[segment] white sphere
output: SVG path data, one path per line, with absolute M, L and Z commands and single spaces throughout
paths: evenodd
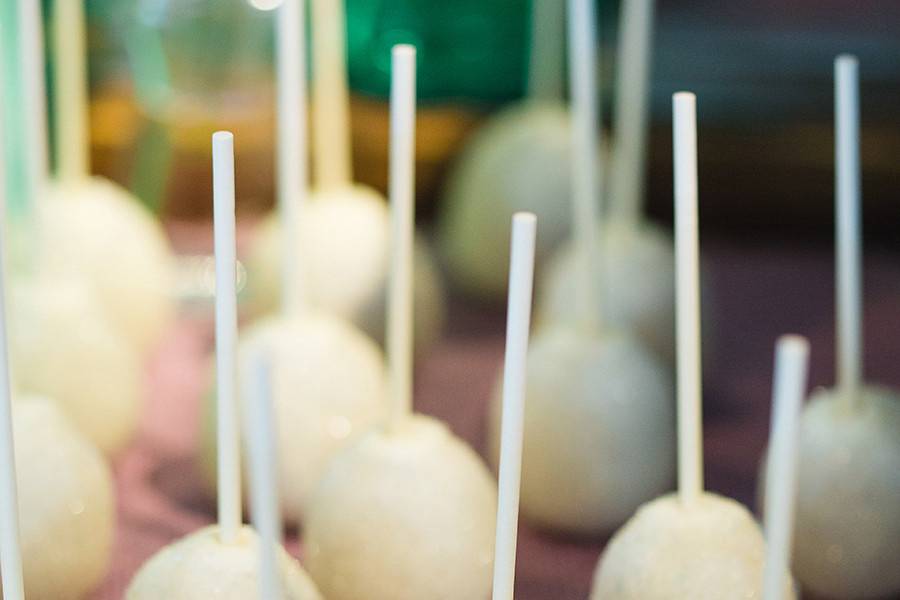
M 114 533 L 115 513 L 112 475 L 102 455 L 69 421 L 50 400 L 23 398 L 12 405 L 17 473 L 20 532 L 26 597 L 30 600 L 81 600 L 102 581 L 109 567 Z
M 439 249 L 454 282 L 471 294 L 497 300 L 505 295 L 508 272 L 511 216 L 518 210 L 536 213 L 540 226 L 537 251 L 538 260 L 546 256 L 568 233 L 571 219 L 570 116 L 563 104 L 527 102 L 504 110 L 474 135 L 448 177 L 438 222 Z
M 354 322 L 377 340 L 382 339 L 389 256 L 390 215 L 387 204 L 376 191 L 362 186 L 340 188 L 314 194 L 305 205 L 300 216 L 297 255 L 303 293 L 313 307 L 330 312 Z M 281 229 L 277 215 L 271 215 L 260 224 L 246 260 L 248 278 L 245 298 L 251 312 L 258 315 L 278 309 L 281 286 Z M 414 323 L 417 352 L 425 350 L 439 337 L 443 326 L 445 307 L 443 288 L 435 262 L 427 245 L 417 239 L 414 248 Z
M 851 410 L 836 390 L 821 390 L 814 394 L 801 417 L 793 569 L 803 586 L 823 597 L 854 599 L 895 598 L 900 594 L 900 470 L 900 395 L 885 388 L 865 385 Z
M 162 549 L 144 564 L 131 583 L 125 595 L 125 600 L 244 600 L 259 598 L 259 537 L 250 527 L 242 527 L 234 544 L 222 544 L 218 527 L 210 526 L 189 535 Z M 279 560 L 283 598 L 287 600 L 323 600 L 308 576 L 296 561 L 280 547 Z
M 588 335 L 573 328 L 558 326 L 538 330 L 532 338 L 528 354 L 521 487 L 521 512 L 540 527 L 582 534 L 595 534 L 610 531 L 625 521 L 639 505 L 673 487 L 675 458 L 675 425 L 671 375 L 665 367 L 632 337 L 622 334 Z M 499 453 L 501 400 L 500 380 L 493 396 L 489 434 L 495 460 Z
M 256 323 L 243 333 L 239 348 L 240 372 L 249 373 L 254 359 L 262 350 L 270 363 L 271 391 L 278 435 L 280 495 L 283 517 L 290 523 L 302 522 L 310 495 L 335 452 L 382 420 L 386 413 L 384 360 L 378 347 L 350 324 L 328 315 L 307 313 L 292 317 L 272 317 Z M 203 446 L 203 461 L 211 483 L 215 481 L 215 405 L 212 395 L 208 395 Z
M 683 505 L 677 495 L 667 495 L 642 506 L 611 540 L 596 569 L 591 600 L 761 600 L 765 551 L 765 543 L 761 530 L 747 509 L 733 500 L 705 492 L 690 506 Z M 786 572 L 784 598 L 795 598 L 790 577 Z
M 413 416 L 400 424 L 396 431 L 374 430 L 336 456 L 314 494 L 306 522 L 305 535 L 309 572 L 328 600 L 451 600 L 488 598 L 491 586 L 497 493 L 496 484 L 479 457 L 440 422 L 425 416 Z
M 95 291 L 98 299 L 111 321 L 143 355 L 155 346 L 174 315 L 174 260 L 164 232 L 158 222 L 124 189 L 106 179 L 95 177 L 85 179 L 75 184 L 52 184 L 48 190 L 48 196 L 39 204 L 41 256 L 42 266 L 53 272 L 71 273 L 85 277 Z
M 82 432 L 107 455 L 114 455 L 130 442 L 137 428 L 143 391 L 142 384 L 141 361 L 136 350 L 110 322 L 96 301 L 96 296 L 81 279 L 44 276 L 14 282 L 10 300 L 10 346 L 12 369 L 17 386 L 24 391 L 53 398 Z
M 595 290 L 603 321 L 616 328 L 633 331 L 658 355 L 670 364 L 674 363 L 675 339 L 675 284 L 673 247 L 671 239 L 663 230 L 645 221 L 636 226 L 619 220 L 606 222 L 599 235 L 601 242 L 595 262 Z M 540 286 L 537 320 L 541 323 L 557 323 L 570 321 L 574 314 L 575 285 L 578 276 L 575 246 L 570 240 L 564 244 L 549 262 Z

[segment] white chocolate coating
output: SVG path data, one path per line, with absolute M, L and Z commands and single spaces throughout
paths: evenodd
M 793 570 L 803 586 L 823 597 L 842 599 L 896 598 L 900 592 L 900 473 L 900 395 L 883 387 L 864 386 L 856 408 L 849 411 L 835 390 L 819 390 L 811 398 L 801 418 Z
M 48 397 L 57 402 L 76 427 L 107 455 L 114 455 L 130 442 L 137 427 L 143 391 L 142 384 L 141 362 L 136 350 L 109 321 L 96 300 L 96 296 L 83 281 L 67 277 L 52 277 L 46 275 L 14 282 L 10 300 L 10 348 L 12 369 L 17 386 L 23 391 Z
M 451 600 L 488 598 L 491 586 L 497 493 L 496 484 L 479 457 L 441 423 L 429 417 L 411 416 L 391 434 L 376 428 L 335 458 L 313 496 L 305 531 L 309 572 L 328 600 Z
M 40 204 L 41 266 L 51 272 L 70 273 L 87 278 L 110 320 L 143 356 L 155 346 L 174 316 L 174 261 L 164 232 L 158 222 L 124 189 L 105 179 L 97 177 L 83 180 L 74 186 L 58 184 L 49 186 L 48 195 Z
M 300 219 L 297 254 L 301 280 L 300 285 L 304 298 L 314 308 L 324 310 L 353 321 L 376 340 L 382 340 L 389 246 L 389 210 L 383 198 L 370 188 L 354 186 L 314 194 L 306 204 Z M 272 215 L 261 223 L 246 260 L 248 276 L 245 298 L 251 313 L 261 314 L 273 311 L 278 307 L 281 284 L 281 231 L 277 217 Z M 440 335 L 444 323 L 445 303 L 442 282 L 428 246 L 418 239 L 414 248 L 415 340 L 418 352 L 425 351 Z
M 81 600 L 100 583 L 109 568 L 114 531 L 115 512 L 112 475 L 102 455 L 69 421 L 50 400 L 23 398 L 13 403 L 13 414 L 22 550 L 26 597 L 30 600 Z
M 570 156 L 571 152 L 570 119 L 564 104 L 522 103 L 502 112 L 475 134 L 448 178 L 438 222 L 439 248 L 454 283 L 473 295 L 488 299 L 502 299 L 506 292 L 509 259 L 510 219 L 517 210 L 536 213 L 540 226 L 536 254 L 539 263 L 568 234 L 571 218 Z
M 647 222 L 640 223 L 637 227 L 620 221 L 610 221 L 604 226 L 600 237 L 602 245 L 595 261 L 595 288 L 603 322 L 615 328 L 633 331 L 659 356 L 670 364 L 674 363 L 675 341 L 675 286 L 673 246 L 670 237 L 658 227 Z M 561 323 L 574 316 L 576 268 L 574 245 L 568 240 L 548 263 L 540 288 L 537 319 L 539 323 Z
M 595 575 L 591 600 L 761 600 L 765 546 L 762 532 L 748 510 L 733 500 L 709 493 L 703 493 L 694 505 L 685 508 L 676 495 L 666 495 L 643 506 L 636 513 L 612 539 L 601 558 Z M 785 574 L 785 599 L 795 598 L 789 575 Z
M 162 549 L 144 564 L 131 583 L 125 595 L 125 600 L 250 600 L 259 597 L 259 541 L 256 532 L 248 527 L 242 528 L 236 543 L 227 545 L 220 542 L 218 527 L 210 526 L 189 535 Z M 287 600 L 323 600 L 310 579 L 297 562 L 282 549 L 279 556 L 283 598 Z
M 528 353 L 521 492 L 521 514 L 543 528 L 583 534 L 608 533 L 625 521 L 639 505 L 673 487 L 675 462 L 675 424 L 671 377 L 667 369 L 633 337 L 617 334 L 590 336 L 570 328 L 560 326 L 538 330 L 532 337 Z M 500 439 L 501 385 L 497 383 L 491 408 L 490 444 L 496 461 Z
M 327 465 L 337 451 L 381 420 L 386 413 L 384 361 L 378 346 L 350 324 L 328 315 L 307 313 L 289 318 L 271 317 L 256 323 L 243 333 L 239 349 L 239 359 L 243 373 L 252 368 L 254 355 L 263 348 L 270 362 L 272 399 L 278 436 L 280 497 L 284 519 L 291 524 L 301 522 L 306 511 L 309 497 Z M 203 463 L 211 484 L 215 479 L 215 459 L 214 402 L 207 401 L 203 437 Z

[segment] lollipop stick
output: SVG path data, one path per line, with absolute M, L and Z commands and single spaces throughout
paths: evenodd
M 259 536 L 260 550 L 260 599 L 265 600 L 276 600 L 282 598 L 282 592 L 278 562 L 278 549 L 282 541 L 282 529 L 277 492 L 277 454 L 274 446 L 275 434 L 273 424 L 274 420 L 271 402 L 270 371 L 266 360 L 262 355 L 254 357 L 253 365 L 246 384 L 244 408 L 244 421 L 247 425 L 246 439 L 250 468 L 251 519 Z
M 569 0 L 568 30 L 571 96 L 572 100 L 572 143 L 573 229 L 579 264 L 576 291 L 576 311 L 585 327 L 597 328 L 599 319 L 597 311 L 597 291 L 594 284 L 594 262 L 599 244 L 597 221 L 597 197 L 598 183 L 601 179 L 598 166 L 598 102 L 596 86 L 596 25 L 593 0 Z
M 530 213 L 518 213 L 513 216 L 506 342 L 503 382 L 503 404 L 499 474 L 499 488 L 492 600 L 513 600 L 514 591 L 524 417 L 526 362 L 530 321 L 535 248 L 536 216 Z
M 681 92 L 673 95 L 674 129 L 674 161 L 676 272 L 677 299 L 676 306 L 677 333 L 678 455 L 679 496 L 684 504 L 691 503 L 703 490 L 702 457 L 701 406 L 702 383 L 701 376 L 698 221 L 696 115 L 696 98 L 693 93 Z
M 352 182 L 351 150 L 349 124 L 349 99 L 347 79 L 344 0 L 312 0 L 313 79 L 314 163 L 316 184 L 323 189 Z
M 529 99 L 547 102 L 554 102 L 562 100 L 564 84 L 563 76 L 564 52 L 564 3 L 559 0 L 533 0 L 531 15 L 531 50 L 529 60 L 528 83 L 528 95 Z
M 785 589 L 785 574 L 789 572 L 790 551 L 792 539 L 795 479 L 796 474 L 798 423 L 802 400 L 806 387 L 809 345 L 804 337 L 793 335 L 784 335 L 778 341 L 776 351 L 770 443 L 766 472 L 765 519 L 765 534 L 767 545 L 764 573 L 763 600 L 782 600 Z
M 237 330 L 234 159 L 232 132 L 220 131 L 213 134 L 214 243 L 216 279 L 215 313 L 216 351 L 218 479 L 218 514 L 220 533 L 223 543 L 234 543 L 241 523 L 241 502 L 238 411 L 236 395 L 236 354 Z
M 19 10 L 19 41 L 22 60 L 22 77 L 26 109 L 24 117 L 26 124 L 27 136 L 26 145 L 29 195 L 33 199 L 38 197 L 46 184 L 48 176 L 47 123 L 47 111 L 44 72 L 43 31 L 40 0 L 20 0 L 18 4 Z
M 0 450 L 0 578 L 2 582 L 3 600 L 24 600 L 24 586 L 19 527 L 15 455 L 12 418 L 5 296 L 5 273 L 2 267 L 5 253 L 0 246 L 0 396 Z
M 641 216 L 646 160 L 647 130 L 651 44 L 653 29 L 654 0 L 626 0 L 622 5 L 619 33 L 620 37 L 616 68 L 617 80 L 615 110 L 615 140 L 610 177 L 610 209 L 619 217 L 636 223 Z
M 89 171 L 88 90 L 86 43 L 86 28 L 83 0 L 55 0 L 53 22 L 55 91 L 54 95 L 57 125 L 56 130 L 57 135 L 56 154 L 59 176 L 64 181 L 85 177 Z
M 278 123 L 277 131 L 278 153 L 278 207 L 282 236 L 281 244 L 282 288 L 282 312 L 286 314 L 301 309 L 302 292 L 297 261 L 299 221 L 306 198 L 307 175 L 305 63 L 305 30 L 304 7 L 301 0 L 285 0 L 277 13 L 277 78 L 278 94 L 277 101 Z
M 416 97 L 416 50 L 411 45 L 396 45 L 392 51 L 392 73 L 390 115 L 390 175 L 389 188 L 392 234 L 387 322 L 388 326 L 387 349 L 392 402 L 391 422 L 394 426 L 412 411 L 412 302 L 412 250 L 414 223 L 414 152 Z
M 860 213 L 861 193 L 859 147 L 859 102 L 858 61 L 854 56 L 842 55 L 835 60 L 835 117 L 837 126 L 835 152 L 835 159 L 837 164 L 835 185 L 836 191 L 837 283 L 838 385 L 846 402 L 851 406 L 855 405 L 862 376 L 861 285 L 861 232 Z

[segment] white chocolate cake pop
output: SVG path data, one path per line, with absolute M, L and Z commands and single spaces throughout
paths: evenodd
M 393 48 L 391 107 L 391 197 L 393 225 L 388 333 L 389 381 L 393 410 L 388 423 L 369 432 L 336 456 L 314 492 L 305 523 L 308 570 L 328 600 L 400 600 L 485 598 L 490 592 L 497 488 L 479 456 L 435 419 L 411 414 L 412 352 L 411 327 L 412 307 L 413 169 L 415 97 L 415 48 L 401 45 Z
M 900 594 L 900 553 L 896 552 L 900 533 L 900 396 L 895 391 L 863 383 L 862 344 L 861 196 L 859 150 L 859 102 L 858 63 L 854 56 L 839 56 L 835 62 L 836 167 L 837 277 L 837 387 L 813 394 L 801 418 L 797 507 L 793 568 L 802 585 L 822 597 L 848 599 L 893 598 Z
M 61 275 L 51 278 L 46 271 L 43 276 L 14 283 L 10 300 L 10 347 L 14 376 L 20 390 L 52 398 L 71 419 L 74 425 L 107 455 L 115 455 L 130 442 L 135 432 L 142 405 L 143 383 L 139 358 L 135 349 L 107 319 L 96 301 L 96 297 L 82 280 Z

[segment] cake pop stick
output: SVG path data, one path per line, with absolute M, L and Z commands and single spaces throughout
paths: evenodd
M 57 123 L 56 159 L 60 178 L 65 181 L 81 178 L 87 175 L 90 169 L 89 147 L 88 88 L 88 77 L 86 47 L 86 27 L 83 0 L 55 0 L 53 24 L 55 93 L 54 101 Z
M 615 132 L 616 136 L 612 159 L 609 190 L 610 210 L 620 217 L 635 222 L 639 219 L 642 209 L 646 159 L 650 64 L 653 32 L 654 0 L 627 0 L 622 3 L 616 73 Z
M 47 112 L 44 73 L 43 33 L 40 0 L 22 0 L 18 2 L 19 12 L 19 40 L 22 65 L 22 78 L 26 108 L 24 118 L 26 122 L 27 139 L 26 144 L 29 195 L 33 198 L 42 191 L 47 182 L 49 171 L 47 144 Z
M 576 289 L 576 310 L 585 327 L 596 328 L 598 324 L 596 295 L 599 291 L 594 288 L 593 263 L 599 244 L 597 222 L 597 182 L 603 179 L 597 159 L 598 137 L 598 103 L 596 83 L 596 24 L 592 0 L 569 0 L 568 36 L 569 44 L 570 91 L 572 100 L 572 187 L 573 191 L 572 224 L 580 265 Z
M 785 592 L 785 573 L 789 571 L 792 537 L 796 476 L 798 425 L 807 379 L 809 344 L 804 337 L 793 335 L 784 335 L 778 341 L 776 350 L 770 442 L 766 473 L 765 518 L 766 557 L 763 574 L 763 600 L 783 600 Z
M 0 439 L 0 499 L 0 578 L 2 582 L 3 600 L 24 600 L 24 582 L 20 539 L 15 456 L 13 434 L 6 316 L 5 297 L 5 271 L 2 267 L 5 253 L 0 247 Z
M 352 182 L 352 168 L 349 123 L 349 104 L 346 65 L 346 46 L 344 8 L 342 0 L 312 0 L 313 79 L 313 113 L 314 125 L 313 140 L 315 151 L 314 165 L 316 184 L 323 189 Z
M 307 199 L 307 127 L 305 69 L 305 3 L 301 0 L 285 0 L 277 13 L 277 75 L 278 97 L 277 103 L 278 123 L 277 131 L 278 153 L 278 201 L 279 220 L 282 228 L 281 245 L 281 309 L 284 314 L 301 308 L 303 289 L 298 273 L 297 256 L 298 218 Z
M 531 47 L 528 71 L 528 99 L 546 102 L 559 102 L 563 95 L 564 82 L 562 66 L 564 62 L 564 45 L 562 41 L 564 34 L 564 3 L 558 0 L 533 0 L 531 15 Z
M 701 412 L 702 381 L 701 376 L 698 218 L 696 116 L 696 96 L 688 92 L 678 92 L 673 97 L 674 129 L 675 242 L 676 250 L 676 296 L 678 429 L 678 490 L 681 501 L 686 504 L 694 501 L 703 490 Z
M 505 359 L 504 364 L 503 398 L 499 474 L 499 487 L 492 600 L 513 600 L 514 591 L 524 418 L 526 367 L 532 298 L 535 247 L 536 217 L 530 213 L 518 213 L 513 216 Z
M 392 403 L 391 420 L 394 425 L 405 418 L 412 410 L 412 245 L 414 225 L 414 174 L 416 90 L 416 49 L 409 45 L 396 45 L 392 51 L 392 70 L 390 116 L 390 140 L 389 191 L 391 210 L 391 227 L 390 272 L 387 321 L 388 325 L 387 346 L 390 397 Z
M 268 362 L 263 354 L 255 356 L 247 384 L 251 388 L 245 394 L 243 403 L 250 471 L 251 519 L 260 539 L 260 570 L 259 583 L 261 600 L 278 600 L 283 597 L 278 565 L 278 549 L 282 541 L 282 529 L 277 492 L 277 453 L 275 447 L 274 419 L 271 401 L 271 382 Z
M 858 61 L 854 56 L 842 55 L 835 60 L 835 118 L 836 122 L 835 157 L 837 166 L 835 184 L 837 256 L 837 348 L 838 364 L 837 385 L 849 406 L 855 404 L 862 378 L 861 275 L 860 172 L 859 145 L 859 102 Z
M 241 499 L 238 410 L 236 396 L 236 353 L 237 329 L 235 211 L 233 133 L 220 131 L 213 134 L 212 140 L 213 158 L 213 171 L 216 290 L 215 304 L 216 324 L 217 439 L 218 455 L 218 519 L 223 543 L 231 543 L 236 539 L 241 523 Z

